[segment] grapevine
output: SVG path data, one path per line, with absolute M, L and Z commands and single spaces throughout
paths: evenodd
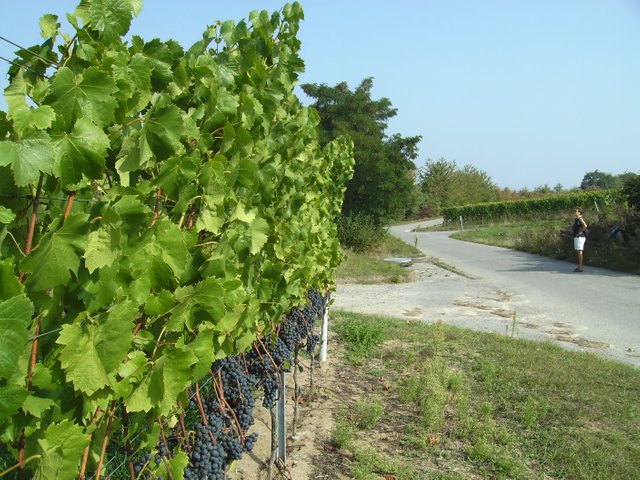
M 83 0 L 67 18 L 75 31 L 65 35 L 55 15 L 41 17 L 42 44 L 21 51 L 9 72 L 10 86 L 4 91 L 9 111 L 0 113 L 0 333 L 4 349 L 0 361 L 0 439 L 2 450 L 15 460 L 11 471 L 44 479 L 103 478 L 113 472 L 113 459 L 124 454 L 131 477 L 196 478 L 223 478 L 224 469 L 257 441 L 250 431 L 252 401 L 248 388 L 261 388 L 266 405 L 275 399 L 271 377 L 290 366 L 293 351 L 311 327 L 287 323 L 300 312 L 307 321 L 317 309 L 318 290 L 330 289 L 340 256 L 333 217 L 339 214 L 344 190 L 353 168 L 352 143 L 343 137 L 320 149 L 317 136 L 318 114 L 302 106 L 292 90 L 303 68 L 297 35 L 303 13 L 299 3 L 287 4 L 279 12 L 253 11 L 248 20 L 217 22 L 205 29 L 201 40 L 186 50 L 173 40 L 124 38 L 143 3 L 136 0 Z M 193 403 L 201 383 L 207 395 Z

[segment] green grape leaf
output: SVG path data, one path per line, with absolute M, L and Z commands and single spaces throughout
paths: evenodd
M 145 305 L 145 313 L 150 316 L 156 316 L 163 315 L 171 310 L 175 306 L 175 302 L 172 295 L 169 291 L 164 290 L 155 295 L 149 297 Z
M 64 121 L 64 130 L 70 128 L 77 120 L 85 117 L 99 127 L 103 127 L 109 124 L 114 118 L 114 113 L 117 103 L 112 94 L 118 89 L 110 76 L 94 67 L 90 67 L 82 74 L 77 75 L 67 67 L 62 67 L 54 77 L 49 96 L 45 99 L 47 104 L 51 105 Z
M 35 291 L 40 291 L 60 285 L 64 285 L 71 279 L 71 273 L 76 275 L 80 266 L 80 254 L 84 253 L 89 225 L 88 220 L 90 215 L 82 214 L 76 214 L 68 217 L 62 227 L 58 231 L 50 232 L 40 241 L 38 245 L 22 262 L 22 270 L 33 274 L 27 281 Z
M 56 113 L 52 107 L 45 105 L 35 108 L 25 105 L 13 108 L 11 114 L 16 130 L 23 132 L 32 129 L 44 130 L 51 127 L 52 124 L 56 117 Z
M 79 298 L 84 301 L 87 311 L 90 313 L 105 307 L 118 300 L 128 288 L 129 279 L 128 276 L 120 274 L 117 261 L 114 265 L 101 267 L 98 272 L 96 280 L 94 275 L 84 285 L 83 291 L 78 294 Z
M 166 415 L 174 408 L 179 395 L 195 380 L 192 375 L 191 366 L 199 360 L 193 352 L 174 348 L 169 350 L 155 362 L 152 369 L 125 402 L 130 412 L 143 411 L 147 412 L 153 409 L 157 409 L 160 415 Z
M 7 300 L 23 293 L 23 285 L 19 282 L 15 273 L 14 258 L 10 257 L 5 259 L 0 260 L 0 300 Z
M 238 202 L 235 210 L 231 218 L 232 221 L 236 219 L 246 223 L 251 223 L 256 217 L 256 212 L 245 208 L 244 204 L 242 202 Z
M 188 466 L 190 461 L 188 455 L 183 451 L 178 451 L 180 452 L 168 461 L 168 466 L 172 474 L 173 475 L 169 475 L 169 478 L 176 478 L 174 479 L 182 478 L 184 471 Z
M 152 87 L 151 84 L 152 64 L 150 60 L 139 52 L 130 57 L 129 64 L 123 65 L 115 64 L 113 67 L 114 75 L 118 82 L 125 82 L 131 85 L 135 90 L 144 91 L 150 91 Z
M 37 81 L 34 86 L 24 78 L 24 71 L 20 70 L 12 79 L 11 83 L 5 91 L 5 96 L 9 110 L 9 116 L 13 121 L 13 128 L 20 135 L 31 129 L 36 129 L 43 130 L 50 127 L 56 116 L 55 111 L 49 105 L 32 106 L 33 103 L 39 104 L 48 87 L 48 81 Z M 26 101 L 28 97 L 32 100 L 30 102 Z
M 2 349 L 0 349 L 0 379 L 5 378 L 10 378 L 17 368 L 19 358 L 22 354 L 28 342 L 29 336 L 29 327 L 33 313 L 33 305 L 25 295 L 18 295 L 7 300 L 0 302 L 0 345 L 2 345 Z
M 169 266 L 177 278 L 181 278 L 187 269 L 190 259 L 190 255 L 186 244 L 184 232 L 179 227 L 166 218 L 159 221 L 156 228 L 155 235 L 156 240 L 160 249 L 163 261 Z
M 225 312 L 224 298 L 225 292 L 224 288 L 220 280 L 215 278 L 207 278 L 198 285 L 192 299 L 203 309 L 210 314 L 211 318 L 215 320 L 219 320 L 224 316 Z
M 193 378 L 198 379 L 204 377 L 211 368 L 211 364 L 215 358 L 215 351 L 213 347 L 213 342 L 215 333 L 213 329 L 204 329 L 202 324 L 200 330 L 194 341 L 186 345 L 185 349 L 192 352 L 198 359 L 193 371 Z
M 15 219 L 15 215 L 12 211 L 5 207 L 1 206 L 0 207 L 0 223 L 7 224 L 11 223 Z
M 100 32 L 100 36 L 104 43 L 110 43 L 117 40 L 128 32 L 134 12 L 134 6 L 130 0 L 93 0 L 90 2 L 83 3 L 77 10 L 77 14 L 89 24 L 91 29 Z M 139 11 L 139 6 L 136 4 L 135 9 Z
M 38 397 L 34 395 L 29 395 L 25 400 L 21 408 L 27 413 L 37 418 L 41 418 L 55 403 L 52 399 Z
M 139 312 L 137 307 L 132 301 L 124 301 L 110 308 L 107 320 L 101 324 L 96 330 L 95 341 L 96 349 L 108 374 L 116 371 L 124 360 L 130 348 L 133 337 L 133 332 Z
M 41 17 L 39 23 L 41 32 L 41 36 L 46 39 L 57 35 L 59 29 L 61 25 L 58 21 L 58 16 L 51 14 L 46 14 Z
M 44 438 L 38 440 L 41 453 L 39 465 L 34 477 L 40 479 L 74 480 L 79 472 L 80 462 L 84 450 L 90 443 L 90 437 L 84 432 L 84 428 L 66 419 L 57 424 L 50 424 L 46 431 Z
M 71 134 L 66 134 L 52 137 L 53 142 L 56 147 L 55 172 L 60 179 L 64 187 L 78 183 L 82 179 L 83 175 L 90 179 L 101 178 L 104 172 L 106 152 L 110 145 L 108 136 L 87 118 L 80 118 L 76 123 Z
M 266 220 L 262 218 L 255 218 L 251 223 L 250 231 L 251 237 L 251 248 L 250 252 L 253 254 L 258 253 L 266 243 L 268 239 L 269 226 Z
M 157 91 L 166 88 L 173 78 L 172 66 L 173 62 L 173 55 L 168 45 L 156 38 L 144 44 L 143 54 L 151 61 L 153 66 L 152 79 L 153 88 Z
M 11 417 L 16 414 L 29 394 L 27 390 L 22 387 L 15 385 L 7 385 L 0 388 L 0 424 L 6 419 Z
M 185 128 L 181 113 L 179 108 L 175 106 L 166 107 L 158 109 L 152 117 L 146 122 L 144 127 L 145 137 L 151 150 L 160 161 L 169 158 L 177 149 L 184 134 Z
M 143 7 L 143 0 L 128 0 L 131 6 L 132 12 L 135 17 L 139 14 Z
M 196 178 L 197 170 L 197 166 L 194 160 L 188 157 L 173 157 L 162 163 L 160 170 L 160 174 L 157 180 L 163 191 L 173 198 L 177 197 L 182 189 Z
M 67 381 L 72 382 L 76 390 L 81 391 L 89 396 L 108 385 L 110 381 L 104 366 L 101 361 L 97 352 L 91 335 L 95 333 L 92 328 L 85 329 L 80 326 L 66 324 L 58 337 L 57 343 L 64 346 L 60 354 L 60 363 L 66 374 Z
M 13 172 L 16 185 L 20 187 L 28 186 L 37 183 L 41 173 L 52 173 L 54 156 L 53 151 L 53 146 L 50 137 L 43 133 L 34 133 L 23 137 L 19 143 L 8 141 L 0 142 L 0 166 L 5 166 L 10 165 Z
M 138 314 L 138 309 L 131 301 L 121 303 L 113 307 L 109 313 L 107 318 L 97 325 L 76 325 L 65 325 L 56 342 L 64 347 L 60 354 L 60 363 L 66 373 L 67 379 L 71 381 L 76 389 L 90 395 L 110 384 L 109 374 L 114 373 L 124 360 L 132 342 L 134 322 Z
M 90 233 L 88 237 L 87 246 L 84 255 L 86 268 L 91 273 L 97 269 L 112 265 L 114 261 L 118 258 L 121 253 L 120 243 L 121 237 L 120 230 L 110 225 L 103 225 L 97 230 Z

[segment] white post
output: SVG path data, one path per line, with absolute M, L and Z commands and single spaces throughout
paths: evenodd
M 277 405 L 277 429 L 278 433 L 277 437 L 278 447 L 278 458 L 284 463 L 286 463 L 286 410 L 286 400 L 285 377 L 285 372 L 281 372 L 279 376 L 278 396 Z
M 463 219 L 462 215 L 461 217 L 460 215 L 459 218 L 460 222 L 461 230 L 464 230 Z
M 324 311 L 322 326 L 322 331 L 320 355 L 320 362 L 324 362 L 327 360 L 328 346 L 328 337 L 329 315 L 329 304 L 328 302 L 329 298 L 327 298 L 327 302 L 325 306 Z

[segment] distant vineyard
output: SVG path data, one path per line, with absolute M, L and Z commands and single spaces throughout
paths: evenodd
M 546 216 L 569 211 L 578 206 L 589 209 L 594 209 L 606 208 L 624 203 L 625 199 L 619 190 L 600 190 L 567 194 L 560 194 L 546 197 L 512 201 L 483 203 L 444 208 L 443 216 L 446 223 L 458 221 L 462 217 L 465 222 L 487 222 L 526 217 L 533 218 L 541 216 Z

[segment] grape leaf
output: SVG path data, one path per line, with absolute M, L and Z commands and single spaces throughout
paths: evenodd
M 213 278 L 207 278 L 201 282 L 196 288 L 193 298 L 196 303 L 210 315 L 212 319 L 217 320 L 221 319 L 224 315 L 225 311 L 224 298 L 225 291 L 219 279 Z
M 23 352 L 28 341 L 29 335 L 29 327 L 33 313 L 33 305 L 25 295 L 18 295 L 7 300 L 0 302 L 0 345 L 2 345 L 0 352 L 0 379 L 5 378 L 10 378 L 17 367 L 19 358 Z
M 211 364 L 214 360 L 215 356 L 215 351 L 213 347 L 214 330 L 212 329 L 202 328 L 206 325 L 201 325 L 200 330 L 194 341 L 186 345 L 185 349 L 192 352 L 198 359 L 195 367 L 193 371 L 193 378 L 198 379 L 204 377 L 210 369 Z
M 54 159 L 53 148 L 50 137 L 43 133 L 34 133 L 25 136 L 17 143 L 9 141 L 0 142 L 0 166 L 10 165 L 13 172 L 16 185 L 20 187 L 35 184 L 38 180 L 41 173 L 51 173 L 53 169 L 53 163 Z
M 57 424 L 53 423 L 46 430 L 44 438 L 38 441 L 41 452 L 41 458 L 34 478 L 65 480 L 73 480 L 77 477 L 83 452 L 90 442 L 89 436 L 85 434 L 83 427 L 67 419 Z
M 251 235 L 251 248 L 250 252 L 253 254 L 258 253 L 266 243 L 268 239 L 269 226 L 267 222 L 264 218 L 255 218 L 251 223 L 250 231 Z
M 173 157 L 162 163 L 160 170 L 160 174 L 157 180 L 162 189 L 171 197 L 177 197 L 182 189 L 196 178 L 197 168 L 195 161 L 188 157 Z
M 5 300 L 23 293 L 23 287 L 18 280 L 15 273 L 14 260 L 11 256 L 10 258 L 0 260 L 0 300 Z
M 58 16 L 51 14 L 46 14 L 41 17 L 39 23 L 41 32 L 41 36 L 46 39 L 57 35 L 59 29 L 61 25 L 58 21 Z
M 112 265 L 114 261 L 118 258 L 121 253 L 120 241 L 121 237 L 120 231 L 112 225 L 103 225 L 97 230 L 90 233 L 88 237 L 87 246 L 84 255 L 86 268 L 91 273 L 97 269 Z
M 77 274 L 80 264 L 80 254 L 84 253 L 89 225 L 89 214 L 76 214 L 68 217 L 63 225 L 58 231 L 50 232 L 40 241 L 38 245 L 22 262 L 22 270 L 33 274 L 27 283 L 36 291 L 44 290 L 60 285 L 64 285 L 71 279 L 71 273 Z
M 32 86 L 24 79 L 24 71 L 20 70 L 12 80 L 10 85 L 5 91 L 5 96 L 9 110 L 9 116 L 12 120 L 14 130 L 21 135 L 31 129 L 36 129 L 43 130 L 50 127 L 56 116 L 55 111 L 47 105 L 32 107 L 33 99 L 30 103 L 26 102 L 28 97 L 32 98 L 37 97 L 36 88 Z M 36 85 L 40 88 L 46 84 L 46 82 L 40 82 Z
M 90 395 L 110 384 L 109 375 L 117 369 L 123 361 L 130 347 L 133 336 L 134 321 L 138 314 L 137 307 L 131 302 L 123 302 L 112 308 L 107 318 L 97 325 L 84 323 L 80 325 L 65 325 L 57 340 L 58 344 L 64 345 L 59 357 L 61 365 L 66 373 L 67 379 L 73 383 L 76 389 Z
M 101 128 L 112 122 L 117 103 L 112 94 L 118 89 L 110 76 L 94 67 L 90 67 L 81 74 L 76 75 L 67 67 L 62 67 L 54 77 L 49 96 L 45 99 L 45 103 L 51 105 L 64 121 L 63 127 L 66 131 L 79 119 L 85 117 Z
M 78 15 L 89 24 L 91 29 L 100 32 L 100 36 L 104 43 L 110 43 L 119 39 L 128 32 L 134 12 L 134 6 L 130 0 L 93 0 L 82 4 L 76 11 Z M 135 6 L 136 10 L 139 10 L 139 6 Z
M 11 223 L 15 219 L 15 215 L 12 211 L 5 207 L 1 206 L 0 207 L 0 223 L 7 224 Z
M 184 122 L 179 108 L 175 106 L 169 106 L 158 110 L 146 123 L 144 128 L 145 136 L 149 146 L 154 154 L 160 161 L 169 158 L 176 150 L 184 133 L 185 129 Z
M 22 410 L 27 413 L 37 418 L 41 418 L 55 403 L 52 399 L 46 398 L 38 397 L 34 395 L 29 395 L 24 401 L 22 405 Z
M 165 218 L 158 222 L 155 234 L 155 237 L 160 249 L 163 261 L 169 266 L 177 278 L 181 278 L 187 269 L 189 265 L 190 256 L 187 247 L 183 231 L 179 229 L 177 225 Z
M 193 352 L 175 348 L 170 349 L 155 362 L 152 369 L 125 402 L 130 412 L 157 410 L 159 414 L 166 415 L 174 408 L 178 397 L 194 380 L 192 376 L 191 366 L 199 360 Z
M 110 145 L 108 136 L 87 118 L 80 118 L 76 123 L 71 134 L 66 134 L 51 137 L 56 148 L 55 172 L 60 179 L 64 187 L 78 183 L 82 179 L 83 175 L 90 179 L 96 179 L 102 177 L 105 166 L 105 160 L 106 152 Z
M 27 390 L 22 387 L 15 385 L 7 385 L 0 388 L 0 424 L 6 419 L 16 414 L 29 394 Z

